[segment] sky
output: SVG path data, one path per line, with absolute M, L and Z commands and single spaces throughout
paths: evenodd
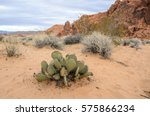
M 81 15 L 86 14 L 94 14 L 94 13 L 106 11 L 115 1 L 116 0 L 0 0 L 0 30 L 11 31 L 34 31 L 43 30 L 48 28 L 55 24 L 63 24 L 67 21 L 73 22 L 74 21 L 78 19 Z

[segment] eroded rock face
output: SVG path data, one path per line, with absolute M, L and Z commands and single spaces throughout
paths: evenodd
M 59 25 L 57 24 L 48 29 L 46 31 L 47 34 L 51 34 L 58 35 L 58 32 L 59 34 L 62 30 L 63 31 L 64 26 L 63 25 Z
M 83 16 L 72 24 L 72 25 L 67 21 L 64 26 L 62 31 L 60 31 L 58 35 L 61 36 L 71 34 L 81 33 L 83 32 L 94 31 L 98 29 L 99 27 L 99 25 L 107 23 L 109 23 L 104 20 L 107 19 L 111 19 L 110 22 L 111 23 L 111 21 L 112 19 L 114 24 L 109 24 L 107 24 L 113 26 L 120 25 L 125 28 L 125 32 L 124 36 L 129 37 L 135 37 L 143 39 L 150 39 L 150 0 L 116 0 L 116 2 L 111 6 L 107 12 L 94 14 L 95 15 L 85 15 Z M 106 26 L 106 28 L 111 28 L 111 26 L 109 27 Z M 113 28 L 108 30 L 109 31 L 113 30 Z
M 72 28 L 70 23 L 71 22 L 67 21 L 64 26 L 64 31 L 67 35 L 68 34 L 70 33 Z
M 145 38 L 150 39 L 150 0 L 121 0 L 123 1 L 117 0 L 110 8 L 107 12 L 108 16 L 109 17 L 113 17 L 120 23 L 124 24 L 127 29 L 126 36 L 131 36 L 141 38 Z
M 72 26 L 69 21 L 66 21 L 62 31 L 61 31 L 56 35 L 60 36 L 64 36 L 68 35 L 72 33 Z

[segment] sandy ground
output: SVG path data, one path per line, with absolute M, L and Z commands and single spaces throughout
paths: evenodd
M 111 60 L 105 60 L 101 58 L 98 54 L 82 53 L 81 52 L 82 45 L 78 45 L 66 46 L 64 50 L 61 51 L 64 55 L 68 53 L 75 53 L 78 57 L 79 60 L 84 60 L 87 65 L 89 66 L 89 70 L 93 72 L 94 76 L 90 82 L 85 79 L 80 82 L 76 83 L 69 88 L 60 88 L 56 87 L 54 82 L 46 82 L 38 83 L 33 77 L 34 72 L 38 73 L 40 70 L 40 64 L 42 60 L 51 61 L 51 54 L 54 49 L 44 48 L 40 49 L 30 46 L 19 45 L 19 49 L 22 54 L 20 57 L 8 58 L 3 54 L 4 44 L 0 42 L 0 98 L 119 98 L 117 99 L 124 98 L 146 98 L 142 96 L 148 96 L 144 91 L 150 91 L 150 45 L 141 46 L 143 48 L 137 51 L 132 48 L 120 46 L 114 49 L 112 55 Z

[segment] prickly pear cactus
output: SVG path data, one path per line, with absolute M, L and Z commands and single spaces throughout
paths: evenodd
M 46 61 L 42 61 L 41 64 L 41 71 L 43 74 L 47 74 L 46 73 L 48 66 L 47 62 Z
M 93 74 L 92 72 L 88 72 L 88 66 L 83 63 L 85 62 L 81 61 L 78 61 L 76 55 L 74 54 L 67 54 L 65 57 L 65 59 L 59 51 L 55 51 L 53 52 L 52 52 L 51 56 L 53 60 L 48 64 L 46 61 L 42 61 L 41 64 L 41 72 L 37 74 L 34 73 L 34 76 L 36 80 L 40 82 L 48 80 L 54 80 L 58 83 L 63 83 L 60 85 L 68 86 L 71 81 L 76 81 L 82 79 L 84 77 L 90 78 L 89 77 L 89 76 L 93 76 Z

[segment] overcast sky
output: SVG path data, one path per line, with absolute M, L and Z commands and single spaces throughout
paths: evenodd
M 106 11 L 115 1 L 116 0 L 0 0 L 0 30 L 15 31 L 19 31 L 36 30 L 40 30 L 45 29 L 55 24 L 63 24 L 68 20 L 72 22 L 79 18 L 81 15 L 86 14 L 94 14 L 94 13 Z

